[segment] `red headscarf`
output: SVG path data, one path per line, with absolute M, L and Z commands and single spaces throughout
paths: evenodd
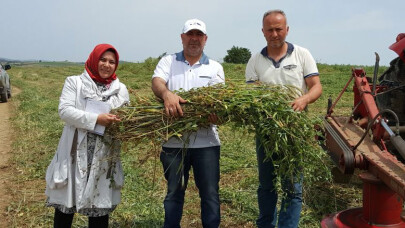
M 114 80 L 117 78 L 115 72 L 118 66 L 119 58 L 118 52 L 116 50 L 112 45 L 108 44 L 98 44 L 90 54 L 85 64 L 85 68 L 88 73 L 93 80 L 104 84 L 109 84 Z M 116 68 L 114 69 L 114 73 L 108 78 L 105 79 L 100 77 L 98 68 L 98 64 L 101 57 L 106 51 L 111 51 L 115 53 L 116 59 Z

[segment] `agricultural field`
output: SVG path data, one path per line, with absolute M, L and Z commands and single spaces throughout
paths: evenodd
M 45 171 L 55 151 L 64 124 L 58 117 L 58 99 L 66 76 L 81 74 L 85 67 L 80 64 L 40 64 L 15 65 L 9 72 L 13 85 L 22 91 L 11 99 L 13 110 L 12 123 L 14 127 L 14 141 L 12 148 L 10 184 L 9 189 L 12 195 L 12 199 L 3 217 L 7 219 L 11 227 L 52 227 L 54 209 L 45 207 Z M 166 191 L 166 186 L 161 165 L 156 152 L 160 148 L 153 148 L 149 142 L 137 144 L 129 142 L 123 145 L 122 155 L 125 177 L 125 184 L 122 194 L 122 201 L 110 218 L 110 227 L 161 227 L 164 219 L 163 202 Z M 254 135 L 244 130 L 234 130 L 224 124 L 218 129 L 222 143 L 221 152 L 221 170 L 220 193 L 222 222 L 220 227 L 254 227 L 258 212 L 256 192 L 258 182 L 257 177 L 257 166 L 254 141 Z M 344 209 L 361 206 L 361 182 L 354 176 L 343 176 L 337 174 L 332 181 L 315 183 L 305 187 L 303 209 L 301 216 L 300 227 L 319 227 L 320 220 L 326 215 Z M 352 66 L 318 64 L 324 91 L 320 99 L 309 107 L 309 113 L 315 118 L 325 116 L 328 98 L 335 99 L 350 77 Z M 142 63 L 120 63 L 117 75 L 132 92 L 146 96 L 151 95 L 151 76 L 158 59 L 149 58 Z M 186 197 L 182 222 L 182 227 L 201 227 L 198 192 L 191 175 Z M 230 81 L 244 81 L 245 64 L 223 64 L 226 78 Z M 335 109 L 335 115 L 349 115 L 353 104 L 353 94 L 350 85 Z M 76 215 L 74 221 L 75 227 L 87 227 L 87 217 Z M 373 66 L 364 67 L 369 76 L 373 74 Z M 385 68 L 380 67 L 380 75 Z

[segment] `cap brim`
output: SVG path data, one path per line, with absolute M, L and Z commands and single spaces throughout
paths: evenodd
M 188 29 L 182 33 L 186 33 L 192 30 L 197 30 L 202 32 L 202 33 L 206 34 L 207 33 L 199 28 L 190 28 Z

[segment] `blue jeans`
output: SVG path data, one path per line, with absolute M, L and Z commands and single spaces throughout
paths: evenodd
M 167 181 L 167 194 L 164 201 L 165 217 L 164 228 L 176 228 L 180 227 L 180 223 L 183 211 L 184 199 L 189 177 L 189 171 L 192 166 L 193 168 L 195 183 L 199 190 L 199 194 L 201 201 L 201 218 L 203 227 L 218 228 L 220 223 L 219 181 L 220 175 L 219 163 L 220 153 L 220 146 L 215 147 L 199 148 L 189 148 L 184 155 L 184 160 L 182 161 L 182 148 L 167 148 L 163 147 L 160 157 L 164 170 L 164 175 Z M 182 177 L 184 175 L 184 180 L 182 185 Z
M 272 228 L 276 226 L 277 222 L 277 206 L 278 194 L 273 181 L 277 178 L 274 173 L 274 167 L 271 160 L 264 161 L 265 157 L 265 153 L 264 149 L 261 145 L 260 140 L 256 138 L 256 150 L 258 162 L 259 186 L 257 191 L 259 208 L 260 213 L 256 223 L 259 228 Z M 294 184 L 289 178 L 281 178 L 281 184 L 283 191 L 287 194 L 282 201 L 278 219 L 278 228 L 294 228 L 298 227 L 302 205 L 302 174 L 295 176 Z

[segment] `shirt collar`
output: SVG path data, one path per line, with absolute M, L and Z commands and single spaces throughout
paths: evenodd
M 261 54 L 266 58 L 272 61 L 274 66 L 277 68 L 279 68 L 281 63 L 286 56 L 291 54 L 294 50 L 294 45 L 290 43 L 286 42 L 288 46 L 287 48 L 287 52 L 285 56 L 284 56 L 277 62 L 273 59 L 268 56 L 267 47 L 267 46 L 262 49 Z
M 208 56 L 206 56 L 203 52 L 202 55 L 200 59 L 199 58 L 199 62 L 200 64 L 204 64 L 208 65 L 209 64 L 209 60 Z M 186 59 L 185 59 L 183 51 L 179 52 L 175 54 L 176 55 L 176 59 L 177 61 L 186 62 Z
M 291 54 L 292 53 L 294 49 L 294 45 L 288 42 L 286 42 L 288 46 L 287 50 L 287 54 Z M 261 52 L 262 55 L 266 57 L 268 57 L 267 48 L 267 46 L 263 48 Z

